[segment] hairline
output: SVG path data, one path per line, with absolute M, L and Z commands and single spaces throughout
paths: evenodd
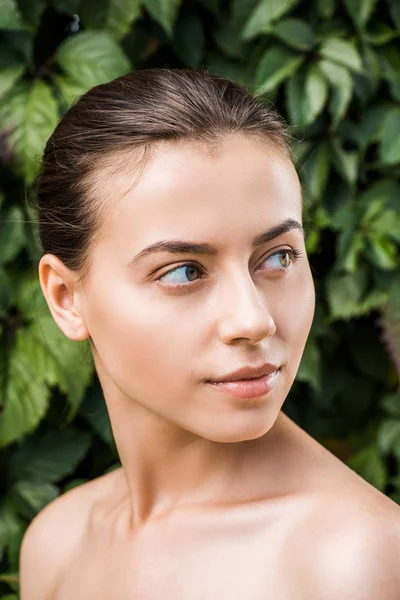
M 115 207 L 115 202 L 107 202 L 105 198 L 101 198 L 101 178 L 107 175 L 116 176 L 121 172 L 126 174 L 135 169 L 132 183 L 118 200 L 124 197 L 138 185 L 148 164 L 157 152 L 169 149 L 180 145 L 198 149 L 208 155 L 213 155 L 225 140 L 238 135 L 254 141 L 265 151 L 273 153 L 279 153 L 281 157 L 287 159 L 294 166 L 293 156 L 289 145 L 274 136 L 269 136 L 258 131 L 238 130 L 237 131 L 215 132 L 208 137 L 182 136 L 175 139 L 161 139 L 135 145 L 131 144 L 118 149 L 111 149 L 93 156 L 93 165 L 81 179 L 80 185 L 90 208 L 94 213 L 94 219 L 96 223 L 95 231 L 91 235 L 82 268 L 77 274 L 77 283 L 79 287 L 84 287 L 89 280 L 94 246 L 103 238 L 103 226 L 111 212 Z

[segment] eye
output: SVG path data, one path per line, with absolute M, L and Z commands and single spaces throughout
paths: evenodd
M 273 268 L 280 270 L 285 270 L 289 268 L 292 263 L 296 260 L 301 253 L 296 250 L 292 249 L 283 249 L 269 256 L 264 262 L 272 262 Z
M 178 281 L 172 282 L 176 285 L 185 285 L 189 279 L 189 283 L 197 281 L 196 277 L 196 273 L 203 272 L 201 268 L 195 263 L 187 263 L 167 272 L 158 279 L 160 281 L 164 280 L 167 276 L 181 272 L 179 278 L 178 276 Z M 189 278 L 185 282 L 185 277 Z
M 205 278 L 204 270 L 195 262 L 188 262 L 173 269 L 167 272 L 157 279 L 160 281 L 168 280 L 167 277 L 178 274 L 178 276 L 169 287 L 190 287 L 190 284 L 194 284 Z M 272 262 L 272 271 L 283 272 L 289 270 L 290 266 L 301 256 L 302 252 L 295 249 L 283 249 L 274 253 L 266 258 L 263 263 Z M 202 276 L 198 276 L 199 272 Z

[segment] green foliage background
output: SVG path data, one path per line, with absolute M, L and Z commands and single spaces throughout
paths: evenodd
M 49 312 L 38 283 L 37 264 L 41 254 L 33 205 L 35 180 L 46 140 L 71 102 L 94 85 L 105 82 L 134 69 L 149 67 L 202 67 L 235 80 L 274 103 L 292 126 L 294 151 L 304 190 L 307 246 L 317 292 L 317 312 L 298 375 L 284 407 L 285 412 L 347 464 L 394 501 L 400 503 L 400 182 L 400 0 L 51 0 L 0 0 L 0 541 L 0 597 L 10 600 L 18 598 L 18 554 L 23 533 L 35 514 L 59 494 L 118 465 L 118 457 L 87 342 L 70 342 L 58 329 Z

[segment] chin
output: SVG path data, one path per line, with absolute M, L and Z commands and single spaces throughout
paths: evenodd
M 204 432 L 203 437 L 212 441 L 222 443 L 235 443 L 254 440 L 261 438 L 271 430 L 278 416 L 279 412 L 271 411 L 263 419 L 259 414 L 247 415 L 242 415 L 235 419 L 235 423 L 229 423 L 229 418 L 227 417 L 221 428 L 218 428 L 218 422 L 214 422 L 212 431 Z

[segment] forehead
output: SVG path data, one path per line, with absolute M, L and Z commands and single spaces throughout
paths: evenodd
M 184 236 L 188 239 L 209 236 L 233 235 L 237 238 L 248 234 L 252 236 L 259 230 L 288 218 L 296 219 L 301 222 L 302 205 L 300 184 L 295 170 L 289 158 L 280 150 L 256 140 L 242 135 L 234 135 L 225 139 L 211 149 L 192 142 L 182 142 L 157 148 L 147 162 L 137 183 L 133 184 L 135 175 L 130 168 L 118 169 L 115 175 L 105 179 L 102 192 L 110 206 L 109 214 L 103 225 L 103 239 L 113 240 L 117 245 L 127 239 L 134 241 L 134 248 L 140 250 L 140 246 L 173 236 Z

